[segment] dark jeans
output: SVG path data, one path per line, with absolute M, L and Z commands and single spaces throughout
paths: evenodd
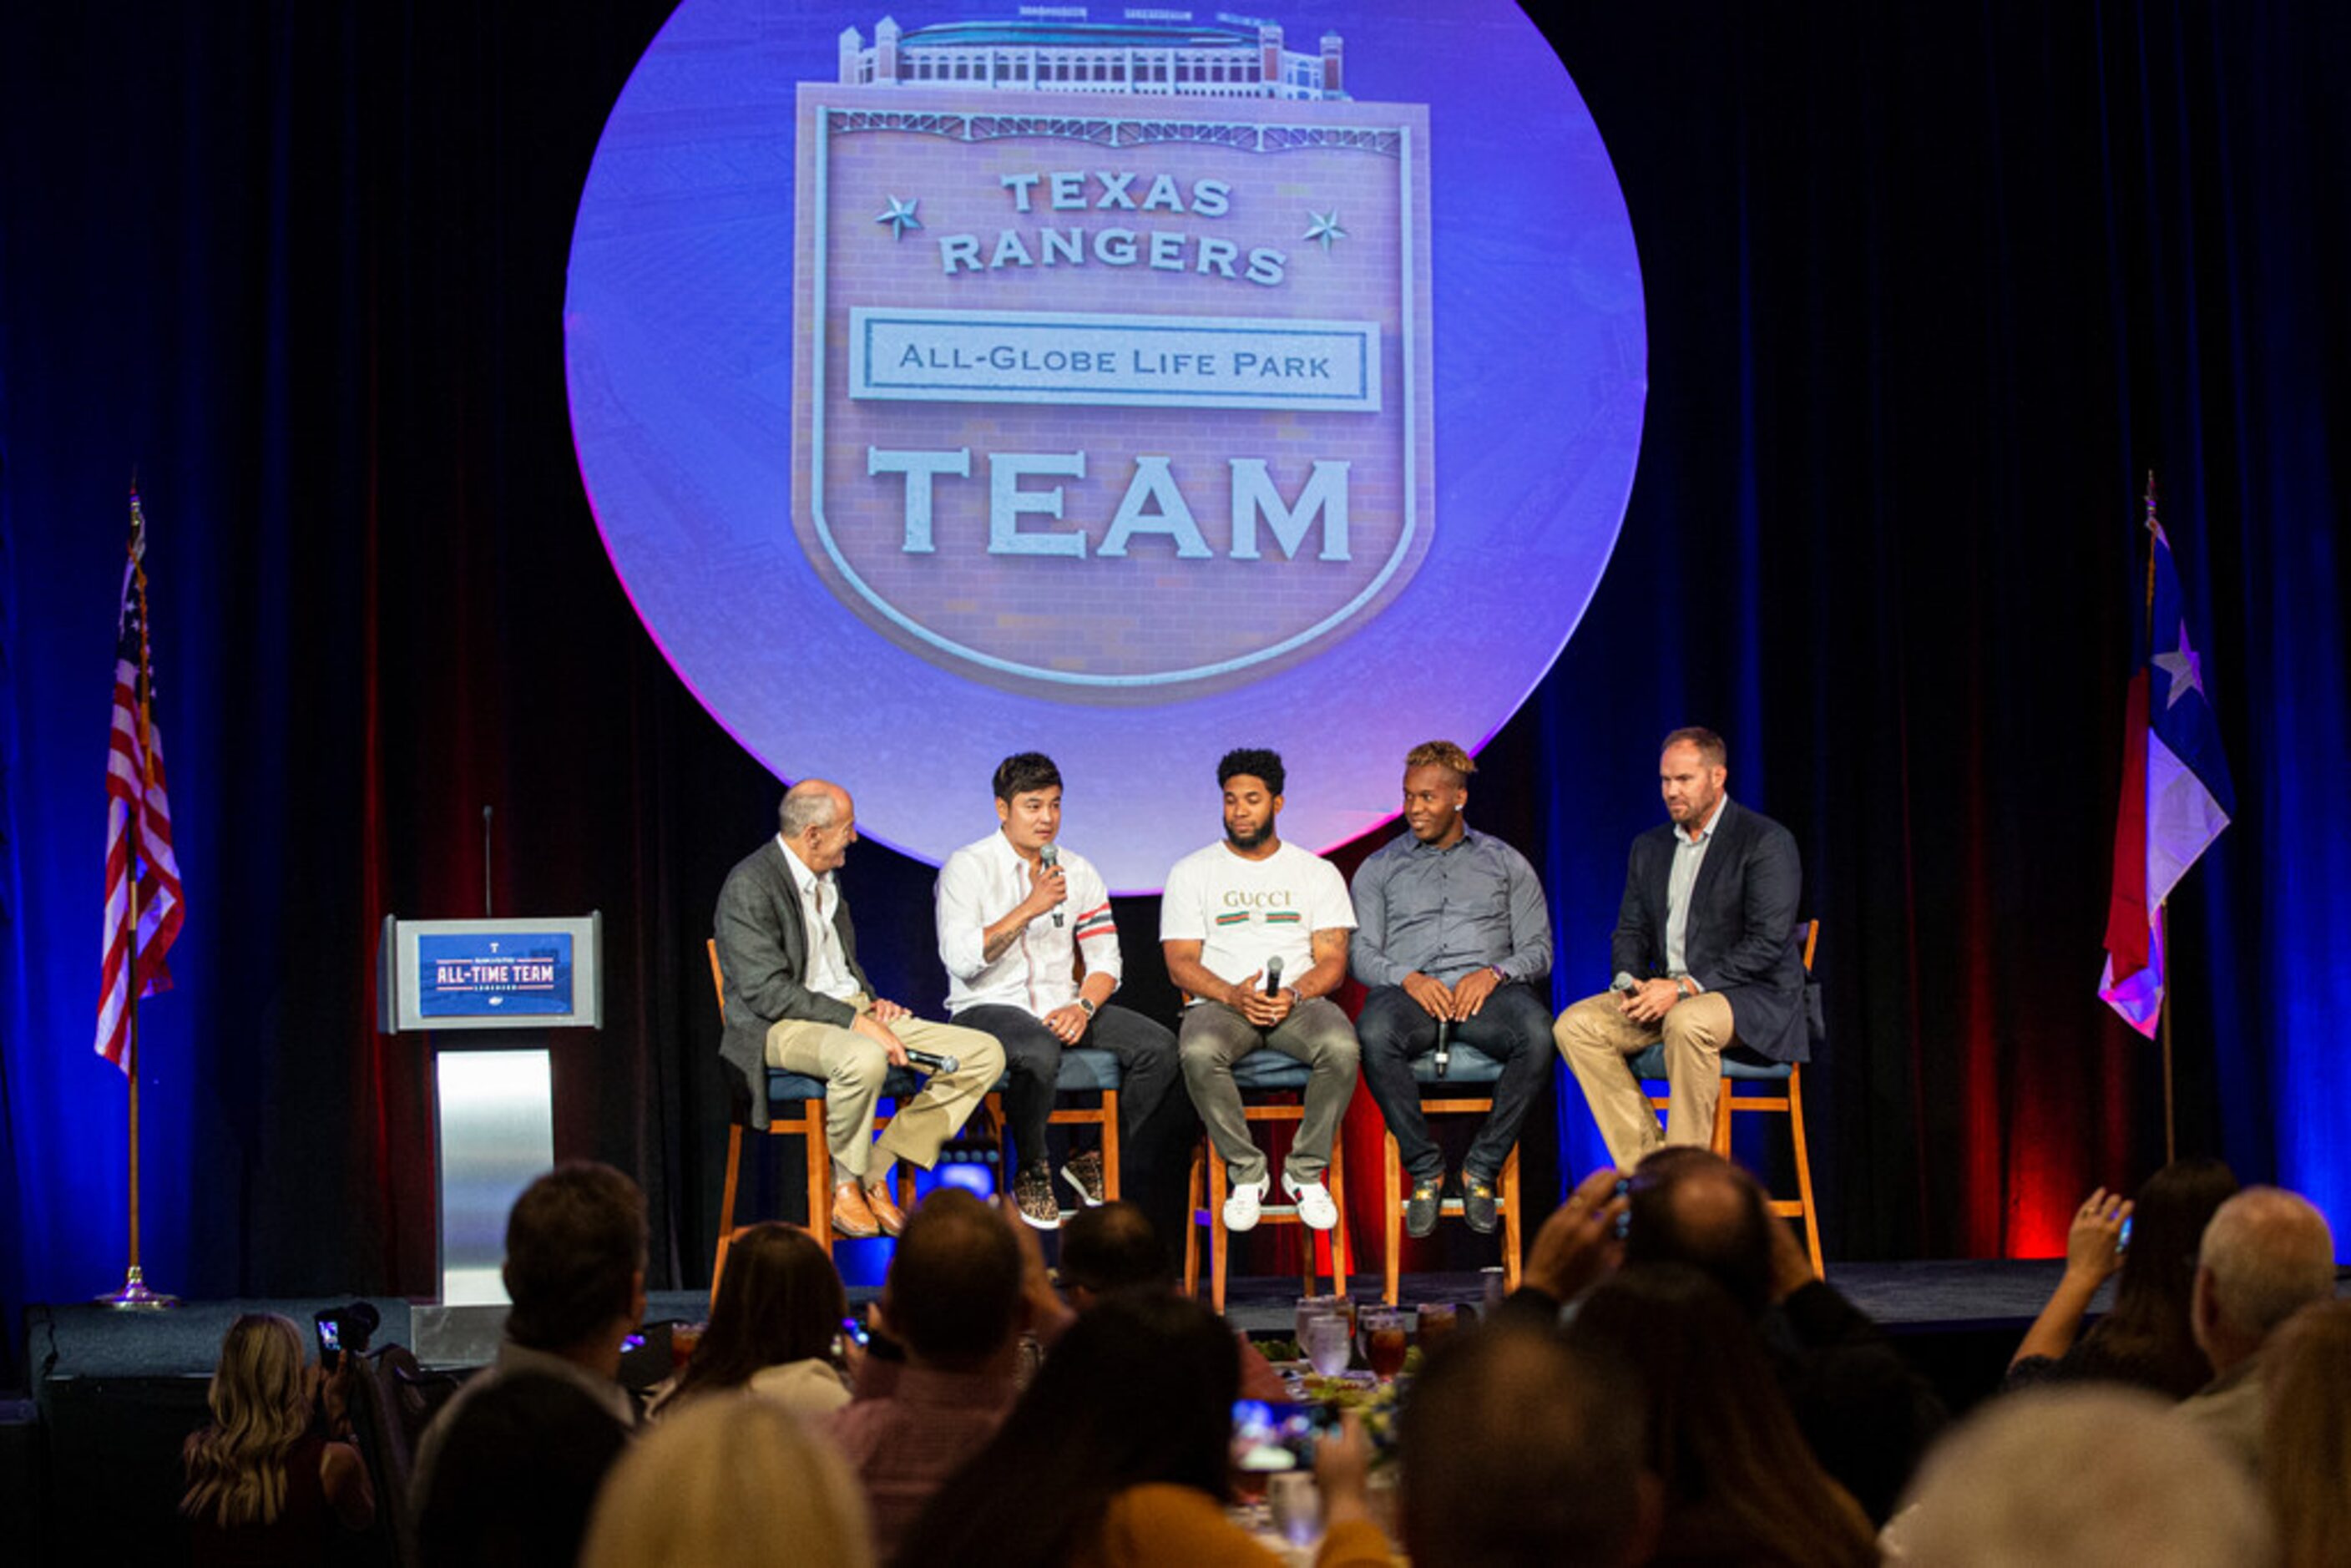
M 1049 1161 L 1048 1131 L 1063 1045 L 1039 1019 L 1019 1008 L 980 1005 L 954 1015 L 954 1022 L 989 1033 L 1004 1046 L 1008 1080 L 1002 1097 L 1015 1152 L 1015 1167 Z M 1118 1059 L 1122 1074 L 1119 1118 L 1123 1143 L 1134 1145 L 1140 1128 L 1165 1098 L 1178 1073 L 1176 1036 L 1165 1025 L 1112 1003 L 1099 1009 L 1079 1047 L 1108 1051 Z
M 1490 1086 L 1494 1108 L 1470 1145 L 1464 1164 L 1472 1175 L 1490 1180 L 1498 1176 L 1550 1066 L 1553 1052 L 1549 1006 L 1527 984 L 1507 983 L 1497 987 L 1476 1015 L 1453 1025 L 1453 1042 L 1470 1045 L 1503 1065 L 1502 1076 Z M 1398 1145 L 1402 1166 L 1416 1181 L 1442 1175 L 1443 1151 L 1429 1134 L 1411 1063 L 1435 1049 L 1438 1022 L 1398 987 L 1384 986 L 1370 990 L 1356 1023 L 1364 1077 Z

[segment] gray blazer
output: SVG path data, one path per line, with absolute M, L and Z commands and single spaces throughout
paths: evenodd
M 1694 885 L 1685 928 L 1685 959 L 1688 974 L 1707 990 L 1721 992 L 1730 1006 L 1739 1044 L 1774 1061 L 1802 1062 L 1810 1060 L 1810 1031 L 1802 956 L 1794 941 L 1802 880 L 1800 856 L 1792 834 L 1771 820 L 1728 800 Z M 1667 893 L 1677 828 L 1667 822 L 1635 839 L 1619 918 L 1612 944 L 1612 968 L 1643 977 L 1664 976 Z
M 713 924 L 723 981 L 725 1027 L 719 1051 L 724 1061 L 738 1074 L 748 1098 L 750 1127 L 764 1130 L 769 1124 L 765 1054 L 767 1032 L 776 1021 L 801 1019 L 848 1027 L 857 1015 L 849 1004 L 808 988 L 803 983 L 809 964 L 809 946 L 798 893 L 780 842 L 773 838 L 732 870 L 722 887 Z M 869 997 L 872 988 L 857 959 L 853 927 L 844 898 L 837 903 L 833 923 L 849 971 Z

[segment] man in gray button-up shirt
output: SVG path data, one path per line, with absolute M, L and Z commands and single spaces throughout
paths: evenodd
M 1463 1217 L 1474 1230 L 1490 1231 L 1496 1223 L 1495 1184 L 1549 1067 L 1549 1008 L 1536 988 L 1552 968 L 1551 932 L 1542 889 L 1529 862 L 1506 843 L 1469 829 L 1461 815 L 1474 763 L 1458 746 L 1439 740 L 1416 747 L 1406 758 L 1403 812 L 1409 831 L 1365 860 L 1352 889 L 1359 926 L 1350 954 L 1351 969 L 1370 990 L 1357 1024 L 1364 1075 L 1395 1136 L 1411 1185 L 1405 1220 L 1408 1234 L 1424 1237 L 1436 1227 L 1445 1176 L 1444 1153 L 1428 1133 L 1412 1063 L 1435 1049 L 1440 1030 L 1502 1065 L 1490 1114 L 1470 1145 L 1462 1173 Z

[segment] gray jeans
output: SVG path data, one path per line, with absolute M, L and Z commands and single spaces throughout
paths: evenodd
M 1186 1010 L 1178 1037 L 1179 1058 L 1189 1094 L 1236 1186 L 1259 1181 L 1268 1174 L 1269 1161 L 1252 1140 L 1231 1069 L 1241 1058 L 1263 1046 L 1288 1055 L 1311 1069 L 1299 1129 L 1285 1164 L 1285 1175 L 1301 1185 L 1320 1181 L 1329 1162 L 1332 1141 L 1356 1084 L 1360 1048 L 1344 1011 L 1325 998 L 1301 1001 L 1280 1025 L 1263 1032 L 1223 1002 L 1201 1001 Z

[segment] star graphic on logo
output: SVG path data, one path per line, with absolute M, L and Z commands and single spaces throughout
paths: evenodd
M 921 228 L 923 225 L 915 215 L 920 198 L 903 201 L 894 195 L 887 198 L 889 204 L 888 210 L 875 217 L 875 222 L 889 225 L 893 228 L 893 238 L 903 238 L 904 233 L 910 228 Z
M 2203 692 L 2201 683 L 2200 658 L 2190 644 L 2188 631 L 2183 620 L 2179 627 L 2178 650 L 2174 653 L 2157 655 L 2151 662 L 2156 666 L 2165 671 L 2169 678 L 2167 709 L 2176 705 L 2189 689 Z
M 1327 214 L 1309 211 L 1312 223 L 1303 238 L 1310 243 L 1320 242 L 1327 256 L 1333 240 L 1348 237 L 1347 233 L 1339 224 L 1339 215 L 1335 210 Z

